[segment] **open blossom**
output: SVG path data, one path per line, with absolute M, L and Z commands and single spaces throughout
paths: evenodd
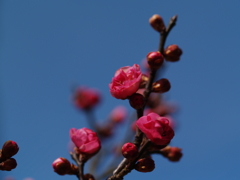
M 164 117 L 160 117 L 158 114 L 154 113 L 151 113 L 146 116 L 143 116 L 136 121 L 136 124 L 139 129 L 145 134 L 147 138 L 151 140 L 154 144 L 159 145 L 165 145 L 169 143 L 174 136 L 174 132 L 172 128 L 170 127 L 168 119 Z
M 82 109 L 88 109 L 92 108 L 99 103 L 100 99 L 100 95 L 98 91 L 97 90 L 85 87 L 81 87 L 77 88 L 74 94 L 74 103 L 77 108 Z
M 126 66 L 121 68 L 117 70 L 113 78 L 112 77 L 112 81 L 109 85 L 110 89 L 110 94 L 111 92 L 112 96 L 118 99 L 125 99 L 127 98 L 136 92 L 139 88 L 141 81 L 142 73 L 140 69 L 140 66 L 136 64 L 135 63 L 132 67 L 130 66 Z
M 100 149 L 101 148 L 101 144 L 99 139 L 96 133 L 91 130 L 87 128 L 75 129 L 77 128 L 73 128 L 71 129 L 70 130 L 70 135 L 71 139 L 77 148 L 78 148 L 79 152 L 86 154 L 93 154 L 97 153 Z

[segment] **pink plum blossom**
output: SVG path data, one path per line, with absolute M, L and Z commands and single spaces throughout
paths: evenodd
M 96 133 L 91 130 L 87 128 L 75 129 L 77 128 L 74 128 L 70 129 L 70 135 L 71 139 L 80 152 L 85 154 L 89 154 L 89 155 L 97 153 L 100 149 L 101 148 L 101 144 L 99 139 Z
M 117 70 L 113 78 L 112 77 L 112 82 L 109 84 L 110 90 L 111 95 L 116 98 L 119 99 L 126 99 L 137 91 L 141 82 L 142 73 L 140 69 L 140 66 L 136 64 L 135 63 L 132 67 L 130 66 L 126 66 L 121 68 Z
M 168 119 L 164 117 L 160 117 L 158 114 L 154 113 L 151 113 L 146 116 L 143 116 L 136 121 L 136 124 L 139 129 L 145 134 L 147 138 L 151 140 L 154 144 L 159 145 L 165 145 L 169 143 L 174 136 L 174 132 L 172 128 L 170 127 Z

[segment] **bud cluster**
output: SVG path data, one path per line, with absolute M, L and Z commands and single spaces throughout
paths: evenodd
M 11 171 L 11 170 L 16 168 L 17 164 L 16 160 L 13 158 L 12 158 L 19 150 L 19 148 L 16 142 L 9 140 L 10 141 L 6 141 L 2 147 L 2 149 L 0 151 L 0 170 L 7 171 Z
M 147 72 L 143 73 L 138 63 L 131 66 L 125 66 L 118 69 L 115 73 L 109 85 L 109 89 L 110 93 L 115 99 L 128 100 L 131 107 L 136 110 L 137 118 L 134 116 L 132 123 L 135 130 L 135 139 L 131 144 L 131 131 L 126 132 L 125 144 L 122 147 L 117 143 L 118 151 L 114 159 L 119 157 L 120 153 L 124 158 L 115 170 L 112 176 L 107 180 L 118 180 L 134 169 L 140 172 L 150 172 L 154 170 L 155 166 L 154 160 L 150 156 L 156 152 L 162 155 L 172 161 L 179 161 L 182 155 L 181 149 L 168 146 L 175 135 L 173 121 L 170 115 L 176 110 L 164 102 L 162 93 L 168 92 L 172 86 L 167 78 L 158 78 L 159 74 L 158 71 L 164 68 L 166 61 L 174 62 L 179 61 L 182 51 L 177 45 L 170 45 L 164 50 L 165 46 L 165 42 L 170 31 L 175 24 L 177 17 L 172 17 L 168 26 L 166 27 L 161 16 L 155 14 L 149 20 L 150 25 L 159 33 L 161 37 L 158 50 L 148 53 L 145 61 Z M 76 175 L 79 180 L 95 180 L 94 176 L 84 172 L 84 164 L 91 158 L 96 155 L 97 156 L 92 166 L 94 168 L 102 166 L 102 156 L 109 156 L 109 142 L 102 152 L 98 154 L 106 140 L 113 136 L 117 124 L 121 124 L 127 116 L 126 109 L 121 106 L 114 108 L 109 114 L 107 120 L 99 125 L 93 115 L 94 108 L 100 101 L 100 95 L 97 91 L 90 88 L 80 87 L 74 92 L 73 101 L 77 108 L 83 110 L 92 129 L 84 128 L 79 129 L 73 128 L 70 129 L 70 137 L 74 145 L 73 151 L 69 153 L 77 165 L 72 164 L 66 159 L 61 157 L 55 160 L 52 164 L 54 171 L 60 175 Z M 108 176 L 113 167 L 109 167 L 100 177 L 104 178 Z M 113 139 L 110 144 L 114 143 Z

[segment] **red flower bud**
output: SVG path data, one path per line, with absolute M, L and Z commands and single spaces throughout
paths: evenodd
M 110 123 L 109 125 L 101 126 L 97 127 L 97 134 L 103 137 L 108 137 L 112 135 L 113 133 L 113 127 Z
M 182 51 L 178 46 L 174 44 L 175 45 L 171 45 L 166 48 L 164 52 L 164 56 L 167 61 L 175 62 L 179 60 L 181 55 L 182 55 Z
M 0 163 L 0 170 L 11 171 L 11 170 L 16 168 L 17 164 L 16 160 L 13 158 L 11 158 L 4 161 L 5 162 Z
M 69 174 L 70 171 L 71 173 L 71 165 L 69 161 L 66 159 L 61 157 L 57 159 L 52 163 L 52 166 L 55 172 L 60 175 L 64 175 Z
M 159 32 L 160 32 L 160 33 L 164 31 L 165 29 L 164 21 L 163 21 L 162 17 L 156 14 L 152 16 L 149 20 L 150 25 L 154 28 L 152 29 L 154 29 Z
M 13 156 L 18 152 L 19 148 L 16 142 L 9 140 L 10 141 L 6 141 L 2 147 L 1 158 L 2 159 L 7 159 Z
M 151 69 L 155 70 L 159 69 L 162 65 L 164 61 L 164 59 L 163 55 L 159 52 L 158 51 L 156 52 L 152 52 L 148 53 L 147 58 L 148 63 Z
M 100 99 L 100 95 L 98 91 L 94 89 L 83 87 L 79 87 L 76 91 L 74 95 L 74 103 L 77 108 L 85 110 L 90 109 L 94 107 L 99 103 Z
M 84 180 L 95 180 L 94 176 L 88 173 L 89 174 L 85 174 L 84 176 Z
M 137 145 L 135 145 L 132 143 L 125 143 L 122 147 L 122 155 L 129 160 L 132 160 L 138 156 L 138 150 L 136 146 Z
M 168 146 L 163 149 L 161 149 L 162 155 L 166 157 L 171 161 L 176 162 L 180 160 L 182 156 L 183 155 L 181 151 L 183 149 L 181 149 L 177 147 L 172 147 Z
M 165 92 L 169 91 L 171 87 L 171 85 L 168 79 L 162 78 L 164 79 L 161 79 L 153 83 L 152 88 L 152 92 L 164 93 Z
M 136 166 L 135 164 L 135 169 L 140 172 L 150 172 L 154 170 L 155 169 L 155 165 L 154 161 L 150 158 L 142 158 L 144 159 L 140 159 L 138 160 Z
M 145 102 L 143 95 L 137 93 L 133 94 L 131 97 L 130 95 L 129 102 L 132 108 L 133 107 L 135 109 L 140 109 L 144 106 Z

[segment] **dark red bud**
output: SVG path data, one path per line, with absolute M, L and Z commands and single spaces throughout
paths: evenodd
M 135 145 L 132 143 L 125 143 L 122 147 L 122 155 L 127 159 L 131 161 L 132 160 L 138 156 L 138 150 L 136 146 L 137 145 Z
M 135 109 L 141 109 L 144 105 L 145 103 L 144 96 L 140 94 L 136 93 L 132 95 L 131 95 L 129 99 L 129 102 L 132 108 L 133 107 Z
M 95 180 L 94 176 L 88 173 L 89 174 L 85 174 L 84 176 L 84 180 Z
M 70 171 L 71 173 L 71 165 L 69 161 L 66 159 L 61 157 L 57 159 L 52 163 L 52 166 L 55 172 L 60 175 L 65 175 L 69 173 Z
M 162 78 L 164 79 L 161 79 L 153 83 L 152 88 L 152 92 L 164 93 L 165 92 L 169 91 L 171 87 L 171 85 L 168 79 Z
M 142 158 L 144 159 L 140 159 L 138 160 L 136 166 L 135 164 L 135 169 L 140 172 L 150 172 L 154 170 L 155 169 L 155 165 L 154 161 L 150 158 Z
M 172 147 L 168 146 L 162 149 L 161 150 L 161 154 L 165 157 L 169 159 L 171 161 L 176 162 L 180 160 L 182 156 L 183 155 L 181 151 L 182 151 L 182 149 L 177 147 Z
M 11 170 L 16 168 L 17 164 L 16 160 L 14 158 L 10 158 L 4 161 L 5 162 L 0 163 L 0 170 L 11 171 Z
M 7 159 L 13 156 L 18 152 L 19 148 L 16 142 L 9 140 L 7 141 L 6 141 L 2 147 L 1 158 L 2 159 Z
M 159 69 L 162 65 L 164 61 L 164 58 L 162 54 L 158 51 L 156 52 L 152 52 L 148 53 L 147 58 L 148 63 L 150 68 L 154 70 L 155 70 Z
M 167 61 L 175 62 L 179 60 L 180 60 L 180 56 L 182 55 L 182 51 L 178 46 L 174 44 L 175 45 L 171 45 L 166 48 L 164 52 L 164 56 Z

